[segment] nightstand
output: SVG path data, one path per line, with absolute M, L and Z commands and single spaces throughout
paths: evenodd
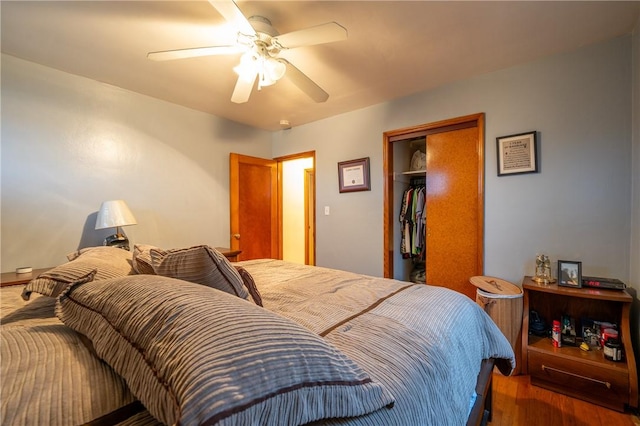
M 219 251 L 222 254 L 231 262 L 236 262 L 238 261 L 238 257 L 241 252 L 241 250 L 232 250 L 228 248 L 219 247 L 215 247 L 215 249 Z
M 37 277 L 41 274 L 51 269 L 52 268 L 43 268 L 39 269 L 35 269 L 29 273 L 24 273 L 18 274 L 15 272 L 10 272 L 2 273 L 0 279 L 0 287 L 15 285 L 25 284 L 29 283 L 32 279 Z
M 529 277 L 525 277 L 522 284 L 524 295 L 522 344 L 523 374 L 530 374 L 532 384 L 581 399 L 619 411 L 624 411 L 626 405 L 638 407 L 638 385 L 635 358 L 631 341 L 629 319 L 631 303 L 633 299 L 626 291 L 589 288 L 575 288 L 559 286 L 555 284 L 538 284 Z M 563 314 L 575 318 L 577 335 L 581 336 L 581 323 L 583 319 L 606 321 L 617 324 L 626 357 L 622 361 L 614 362 L 605 358 L 602 350 L 594 348 L 586 352 L 575 346 L 554 347 L 548 337 L 529 334 L 529 314 L 531 310 L 536 311 L 547 323 L 560 319 Z

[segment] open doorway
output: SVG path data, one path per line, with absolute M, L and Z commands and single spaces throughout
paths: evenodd
M 279 158 L 269 159 L 248 156 L 235 153 L 230 153 L 230 248 L 241 252 L 237 259 L 244 260 L 267 258 L 276 258 L 302 264 L 315 265 L 315 152 L 311 151 Z
M 315 265 L 315 153 L 302 153 L 291 156 L 275 158 L 279 165 L 281 188 L 280 206 L 281 230 L 282 243 L 281 248 L 281 259 L 288 261 L 302 264 Z

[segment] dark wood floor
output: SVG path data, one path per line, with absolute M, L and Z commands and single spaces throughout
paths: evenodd
M 601 407 L 538 387 L 530 385 L 530 375 L 505 377 L 496 372 L 493 376 L 493 416 L 489 426 L 603 426 L 640 426 L 640 419 L 631 413 L 621 413 Z

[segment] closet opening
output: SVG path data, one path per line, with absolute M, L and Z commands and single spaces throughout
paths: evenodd
M 385 132 L 383 136 L 384 172 L 384 277 L 450 287 L 475 299 L 476 288 L 469 283 L 469 277 L 483 274 L 484 148 L 484 113 Z

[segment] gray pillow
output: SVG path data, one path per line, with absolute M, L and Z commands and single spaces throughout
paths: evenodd
M 153 269 L 157 275 L 174 278 L 204 285 L 235 295 L 243 299 L 248 299 L 248 291 L 244 286 L 242 278 L 226 257 L 214 248 L 204 245 L 200 245 L 187 248 L 164 250 L 154 247 L 150 251 Z
M 71 283 L 82 281 L 89 279 L 97 280 L 113 278 L 135 273 L 132 266 L 132 256 L 131 252 L 119 248 L 99 246 L 86 248 L 68 255 L 69 262 L 58 266 L 40 275 L 27 284 L 22 295 L 23 299 L 28 300 L 33 291 L 49 297 L 56 297 Z M 93 270 L 94 275 L 88 278 Z
M 238 265 L 234 265 L 235 269 L 237 270 L 243 281 L 244 284 L 255 304 L 259 306 L 263 306 L 261 296 L 253 278 L 249 272 L 243 267 Z
M 152 264 L 150 249 L 158 249 L 158 247 L 152 245 L 144 244 L 135 244 L 133 251 L 133 267 L 137 274 L 155 274 Z
M 97 354 L 125 379 L 130 389 L 156 419 L 166 424 L 206 424 L 237 425 L 241 424 L 298 425 L 326 418 L 359 416 L 391 405 L 395 401 L 382 385 L 375 382 L 351 359 L 320 337 L 297 323 L 226 293 L 199 285 L 159 276 L 136 275 L 105 281 L 95 281 L 71 286 L 58 298 L 56 313 L 65 324 L 91 339 Z

